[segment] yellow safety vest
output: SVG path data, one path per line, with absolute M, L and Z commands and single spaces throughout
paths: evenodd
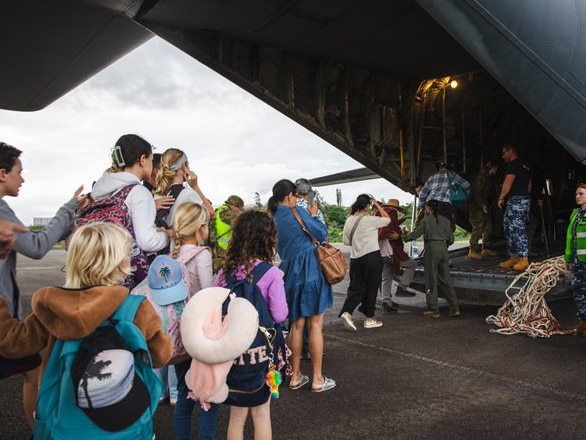
M 217 238 L 217 243 L 220 248 L 227 250 L 228 246 L 231 236 L 231 226 L 222 221 L 220 217 L 220 214 L 229 208 L 225 205 L 221 205 L 215 212 L 215 226 Z

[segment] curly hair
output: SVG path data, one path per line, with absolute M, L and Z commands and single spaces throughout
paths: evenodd
M 208 224 L 210 215 L 207 210 L 197 203 L 191 202 L 184 202 L 178 206 L 174 216 L 173 227 L 173 234 L 174 246 L 172 254 L 172 258 L 177 258 L 181 244 L 183 245 L 185 238 L 191 236 L 195 235 L 201 245 L 205 239 L 204 237 L 198 236 L 198 234 L 202 226 Z
M 0 142 L 0 169 L 5 169 L 6 173 L 10 173 L 16 162 L 22 152 L 18 149 L 14 147 L 3 142 Z
M 182 165 L 186 163 L 186 155 L 182 150 L 175 148 L 168 148 L 161 156 L 160 167 L 156 179 L 156 189 L 155 194 L 160 195 L 166 195 L 173 181 Z M 181 162 L 180 167 L 176 166 Z M 183 159 L 184 155 L 185 159 Z
M 232 227 L 232 235 L 229 243 L 225 262 L 223 266 L 223 273 L 230 273 L 235 276 L 239 267 L 243 265 L 245 275 L 250 279 L 252 274 L 253 266 L 253 260 L 260 260 L 272 263 L 274 258 L 277 241 L 277 231 L 275 223 L 272 219 L 265 211 L 255 210 L 250 210 L 242 213 L 237 217 Z

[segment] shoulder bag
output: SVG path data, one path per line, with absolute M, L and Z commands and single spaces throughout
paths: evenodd
M 292 212 L 294 216 L 299 223 L 304 232 L 308 234 L 310 238 L 316 247 L 316 252 L 322 271 L 327 282 L 332 285 L 340 282 L 345 278 L 347 271 L 347 265 L 343 253 L 337 248 L 328 243 L 320 243 L 308 230 L 296 209 L 292 207 Z

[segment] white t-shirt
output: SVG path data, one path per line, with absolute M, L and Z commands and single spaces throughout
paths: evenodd
M 343 233 L 343 242 L 347 245 L 351 245 L 351 258 L 359 258 L 369 253 L 380 250 L 378 238 L 378 229 L 387 226 L 390 222 L 390 218 L 359 214 L 351 216 L 345 222 Z M 350 234 L 355 224 L 361 217 L 362 219 L 355 230 L 352 239 L 350 243 Z

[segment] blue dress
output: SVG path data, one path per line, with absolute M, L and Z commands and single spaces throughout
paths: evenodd
M 333 296 L 331 287 L 324 278 L 317 256 L 315 246 L 308 235 L 303 231 L 300 225 L 292 213 L 292 208 L 283 205 L 279 205 L 274 215 L 274 219 L 278 233 L 278 252 L 281 259 L 280 269 L 284 272 L 285 288 L 289 312 L 289 321 L 293 322 L 302 317 L 309 317 L 321 314 L 333 305 Z M 325 241 L 327 237 L 327 227 L 317 219 L 312 218 L 306 210 L 295 207 L 310 233 L 319 241 Z

